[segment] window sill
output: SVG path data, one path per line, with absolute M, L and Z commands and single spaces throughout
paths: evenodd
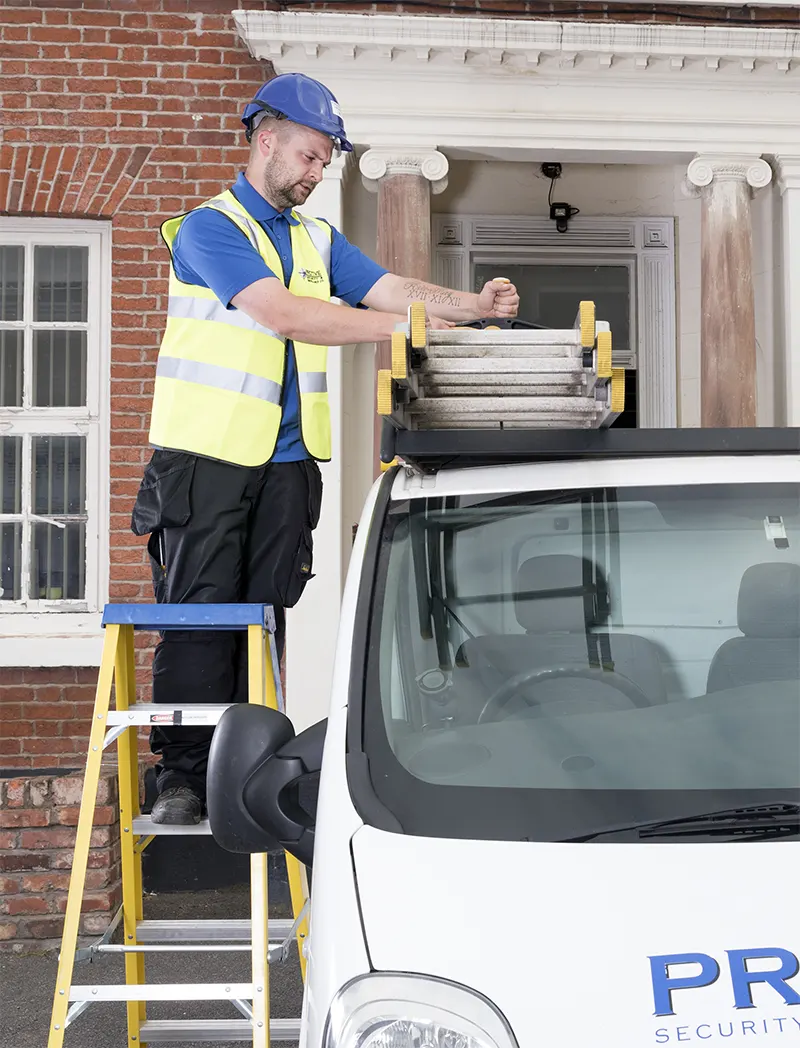
M 100 664 L 104 637 L 100 613 L 14 613 L 0 616 L 0 667 L 94 667 Z

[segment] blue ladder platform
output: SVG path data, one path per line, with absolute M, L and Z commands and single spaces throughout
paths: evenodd
M 137 603 L 133 604 L 105 604 L 102 620 L 102 626 L 116 624 L 133 626 L 134 630 L 168 630 L 173 629 L 190 630 L 243 630 L 250 626 L 259 626 L 271 633 L 275 633 L 275 618 L 272 606 L 267 604 L 158 604 Z

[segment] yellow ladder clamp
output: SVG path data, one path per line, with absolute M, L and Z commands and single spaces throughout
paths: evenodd
M 307 910 L 308 888 L 305 867 L 287 853 L 286 860 L 294 920 L 268 922 L 268 854 L 250 855 L 251 911 L 250 921 L 145 921 L 143 911 L 142 853 L 156 834 L 209 833 L 207 819 L 198 826 L 157 826 L 140 813 L 137 731 L 149 724 L 213 725 L 228 706 L 188 705 L 172 706 L 135 702 L 134 630 L 247 630 L 248 651 L 248 701 L 283 710 L 273 611 L 267 604 L 183 605 L 108 604 L 103 615 L 105 637 L 96 693 L 47 1048 L 62 1048 L 66 1030 L 90 1004 L 102 1001 L 126 1001 L 129 1048 L 175 1040 L 248 1041 L 256 1048 L 268 1048 L 271 1039 L 285 1041 L 299 1038 L 299 1019 L 269 1020 L 269 956 L 284 957 L 289 940 L 296 936 L 303 980 L 305 976 L 304 943 L 308 934 Z M 103 751 L 116 739 L 118 750 L 122 891 L 122 906 L 108 933 L 88 950 L 78 950 L 79 926 Z M 252 983 L 146 984 L 145 959 L 147 950 L 246 949 L 249 940 Z M 147 1001 L 189 1001 L 228 1000 L 244 1019 L 147 1021 Z M 117 985 L 73 984 L 75 958 L 103 951 L 124 953 L 125 983 Z M 109 941 L 121 917 L 123 942 L 120 946 Z M 271 947 L 268 931 L 275 927 L 278 936 Z M 116 707 L 111 709 L 112 684 L 115 691 Z M 224 946 L 222 940 L 236 940 L 239 945 Z M 194 945 L 211 939 L 214 945 Z

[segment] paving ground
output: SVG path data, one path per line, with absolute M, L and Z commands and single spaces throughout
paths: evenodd
M 24 957 L 0 952 L 0 1047 L 5 1048 L 46 1048 L 48 1030 L 57 965 L 57 954 Z M 218 954 L 152 954 L 147 959 L 147 982 L 190 982 L 249 981 L 249 955 L 245 952 Z M 230 888 L 223 890 L 145 896 L 145 917 L 150 919 L 221 918 L 241 918 L 249 916 L 249 893 L 247 888 Z M 69 1027 L 63 1048 L 125 1048 L 127 1041 L 124 1003 L 99 1003 L 93 1005 Z M 272 1018 L 284 1018 L 300 1016 L 302 992 L 296 949 L 290 962 L 270 969 Z M 150 1004 L 147 1015 L 153 1019 L 207 1018 L 238 1018 L 238 1013 L 224 1002 Z M 74 982 L 95 983 L 124 982 L 123 961 L 121 955 L 106 955 L 93 962 L 76 965 Z M 175 1042 L 186 1048 L 224 1048 L 220 1043 Z M 289 913 L 277 912 L 273 916 L 288 917 Z

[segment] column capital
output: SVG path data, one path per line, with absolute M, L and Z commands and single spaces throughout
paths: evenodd
M 800 190 L 800 155 L 793 155 L 779 154 L 774 157 L 776 172 L 776 181 L 782 195 L 788 190 Z
M 772 170 L 769 164 L 759 156 L 734 154 L 702 154 L 697 156 L 689 163 L 687 171 L 687 189 L 690 195 L 697 195 L 699 191 L 710 185 L 715 181 L 729 181 L 744 183 L 754 190 L 766 187 L 772 179 Z
M 377 192 L 379 181 L 384 177 L 395 174 L 412 174 L 425 177 L 431 184 L 433 194 L 441 193 L 446 188 L 449 165 L 446 155 L 433 148 L 374 147 L 367 150 L 361 157 L 359 163 L 363 183 L 370 192 Z

